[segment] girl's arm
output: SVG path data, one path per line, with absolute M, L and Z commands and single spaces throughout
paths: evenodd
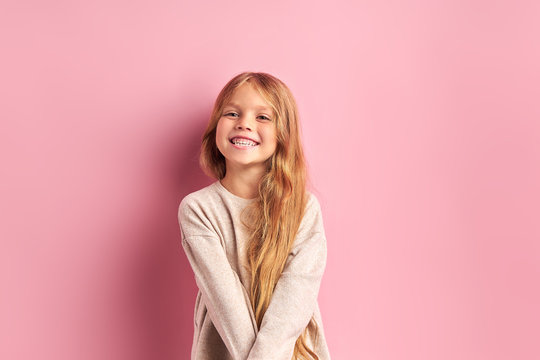
M 196 282 L 208 311 L 209 316 L 230 353 L 234 359 L 246 359 L 255 340 L 257 332 L 257 328 L 251 308 L 248 295 L 237 274 L 231 267 L 223 247 L 217 235 L 211 228 L 207 220 L 199 215 L 201 213 L 194 210 L 194 206 L 185 198 L 179 206 L 178 218 L 181 229 L 183 248 L 194 272 Z
M 268 309 L 265 313 L 255 342 L 247 359 L 251 360 L 276 359 L 290 360 L 294 350 L 295 342 L 308 324 L 314 313 L 321 280 L 325 269 L 327 252 L 325 235 L 320 205 L 316 198 L 312 195 L 292 250 L 287 260 L 285 267 L 273 293 Z
M 293 248 L 287 260 L 285 267 L 273 293 L 270 303 L 258 333 L 247 292 L 229 263 L 218 237 L 187 201 L 181 202 L 178 215 L 182 230 L 182 244 L 194 272 L 196 281 L 211 319 L 227 348 L 234 359 L 258 360 L 263 359 L 291 359 L 296 340 L 307 325 L 314 311 L 320 284 L 326 263 L 326 241 L 319 203 L 313 195 L 309 202 Z

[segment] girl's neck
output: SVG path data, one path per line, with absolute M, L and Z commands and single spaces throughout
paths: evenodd
M 259 171 L 251 171 L 245 170 L 240 172 L 233 169 L 227 169 L 226 174 L 220 181 L 223 186 L 229 191 L 235 195 L 247 199 L 252 199 L 258 197 L 258 188 L 260 180 L 263 174 Z

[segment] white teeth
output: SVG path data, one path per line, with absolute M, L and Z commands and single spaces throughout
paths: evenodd
M 244 139 L 232 139 L 233 143 L 237 145 L 248 146 L 255 146 L 258 145 L 254 142 Z

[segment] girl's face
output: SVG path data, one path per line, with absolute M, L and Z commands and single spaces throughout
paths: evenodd
M 264 162 L 272 156 L 277 146 L 275 116 L 271 107 L 259 94 L 255 88 L 249 83 L 245 83 L 236 89 L 230 101 L 224 107 L 216 128 L 216 143 L 219 150 L 226 159 L 226 166 L 228 170 L 232 166 L 242 169 L 255 166 L 265 169 Z

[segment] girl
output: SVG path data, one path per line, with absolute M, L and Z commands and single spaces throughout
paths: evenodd
M 178 214 L 183 248 L 193 270 L 199 291 L 195 303 L 193 344 L 191 354 L 192 359 L 232 359 L 236 360 L 299 359 L 330 359 L 325 339 L 317 297 L 326 262 L 327 247 L 320 205 L 316 197 L 306 189 L 307 171 L 300 138 L 300 130 L 296 103 L 291 92 L 283 82 L 268 73 L 243 72 L 237 75 L 227 83 L 217 97 L 208 126 L 203 136 L 200 158 L 200 164 L 205 173 L 218 180 L 208 186 L 185 196 L 180 203 Z

